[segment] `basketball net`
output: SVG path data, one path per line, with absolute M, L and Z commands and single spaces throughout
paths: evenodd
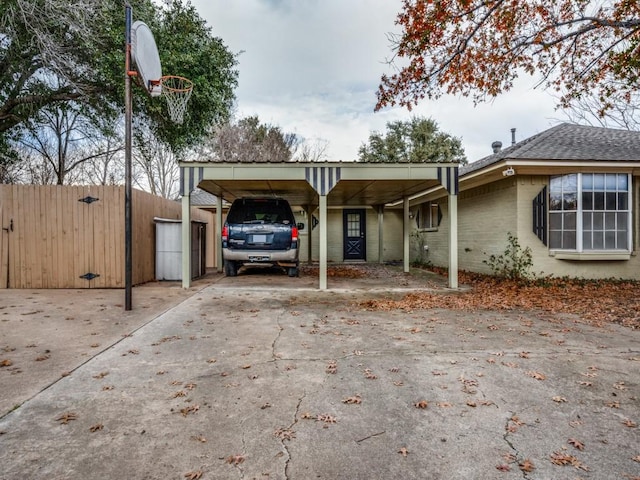
M 182 124 L 183 122 L 187 104 L 193 89 L 193 82 L 183 77 L 179 76 L 170 75 L 161 77 L 160 83 L 162 90 L 162 95 L 166 98 L 170 119 L 177 124 Z

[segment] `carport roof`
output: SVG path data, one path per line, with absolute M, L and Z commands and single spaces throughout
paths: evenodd
M 198 187 L 228 201 L 247 196 L 277 196 L 285 198 L 293 205 L 314 205 L 318 203 L 318 195 L 327 195 L 328 206 L 382 205 L 395 202 L 441 184 L 452 194 L 457 194 L 457 164 L 447 163 L 378 163 L 344 162 L 233 163 L 223 162 L 182 162 L 181 167 L 181 191 L 183 195 Z

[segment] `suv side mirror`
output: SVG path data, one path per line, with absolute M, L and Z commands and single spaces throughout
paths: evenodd
M 299 231 L 305 230 L 304 229 L 304 223 L 297 223 L 297 225 L 296 225 Z

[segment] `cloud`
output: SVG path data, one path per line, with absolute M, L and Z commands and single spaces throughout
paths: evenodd
M 320 138 L 329 141 L 328 152 L 332 160 L 355 160 L 360 145 L 367 140 L 371 130 L 384 131 L 387 121 L 408 120 L 413 114 L 433 118 L 443 131 L 461 138 L 470 162 L 491 153 L 490 143 L 499 139 L 507 146 L 511 140 L 510 128 L 517 127 L 517 139 L 521 140 L 549 127 L 555 114 L 553 99 L 542 91 L 532 90 L 533 80 L 526 78 L 516 84 L 513 92 L 502 96 L 490 103 L 474 107 L 471 99 L 444 97 L 437 101 L 425 101 L 411 112 L 398 108 L 387 109 L 374 114 L 375 94 L 382 74 L 393 72 L 386 60 L 392 56 L 389 34 L 398 31 L 394 21 L 402 6 L 401 0 L 246 0 L 238 1 L 208 0 L 192 0 L 200 14 L 211 25 L 214 35 L 221 37 L 231 51 L 239 53 L 239 87 L 237 91 L 237 112 L 239 116 L 258 115 L 262 121 L 271 123 L 305 138 Z

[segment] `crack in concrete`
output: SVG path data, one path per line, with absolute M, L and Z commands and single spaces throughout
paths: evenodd
M 510 423 L 514 417 L 518 417 L 515 412 L 511 412 L 505 423 L 505 432 L 502 438 L 509 447 L 513 453 L 513 457 L 525 480 L 529 478 L 527 474 L 529 473 L 521 468 L 520 469 L 520 464 L 525 460 L 522 456 L 520 452 L 515 446 L 509 438 L 508 438 L 511 432 L 509 428 L 510 427 Z
M 289 480 L 289 469 L 292 458 L 291 453 L 285 441 L 285 437 L 280 439 L 283 448 L 286 453 L 287 457 L 285 460 L 284 473 L 285 479 Z M 302 401 L 306 398 L 306 391 L 304 391 L 302 395 L 298 400 L 294 414 L 293 421 L 287 428 L 287 430 L 291 430 L 298 422 L 298 417 Z
M 276 349 L 276 345 L 280 339 L 281 336 L 283 331 L 284 331 L 284 327 L 281 325 L 279 316 L 277 316 L 276 319 L 277 326 L 278 328 L 278 332 L 276 336 L 271 345 L 272 353 L 272 358 L 271 362 L 275 362 L 276 368 L 278 368 L 277 361 L 282 359 L 277 355 Z

